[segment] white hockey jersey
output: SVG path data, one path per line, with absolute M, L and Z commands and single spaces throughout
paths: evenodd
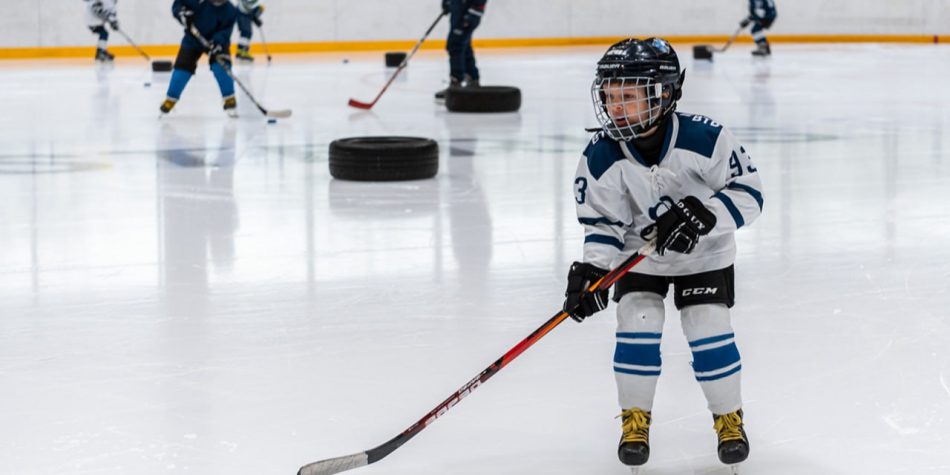
M 110 16 L 116 15 L 116 0 L 84 0 L 85 6 L 85 19 L 88 26 L 92 27 L 104 25 Z
M 748 154 L 728 130 L 707 117 L 675 112 L 668 126 L 659 164 L 653 167 L 646 165 L 632 143 L 613 140 L 600 131 L 594 135 L 578 165 L 574 186 L 577 215 L 585 230 L 583 261 L 608 270 L 645 244 L 639 233 L 679 200 L 689 195 L 699 198 L 717 217 L 717 224 L 709 235 L 703 236 L 690 254 L 670 252 L 663 256 L 653 254 L 633 268 L 636 273 L 666 276 L 687 275 L 724 268 L 734 263 L 736 250 L 733 232 L 757 219 L 763 208 L 762 184 Z

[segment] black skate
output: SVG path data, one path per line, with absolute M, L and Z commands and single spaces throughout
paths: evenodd
M 228 116 L 232 118 L 238 118 L 237 105 L 236 99 L 233 95 L 227 97 L 223 99 L 223 109 Z
M 170 113 L 177 103 L 177 99 L 169 98 L 171 97 L 167 97 L 163 102 L 160 107 L 160 114 L 159 118 L 163 117 L 169 113 Z
M 473 79 L 470 75 L 466 74 L 463 81 L 463 87 L 468 88 L 477 88 L 481 87 L 479 79 Z
M 734 412 L 722 415 L 713 415 L 714 421 L 714 429 L 717 433 L 718 439 L 718 457 L 721 462 L 728 465 L 734 465 L 743 462 L 748 458 L 750 450 L 749 442 L 744 429 L 743 419 L 743 413 L 741 409 Z M 736 472 L 735 466 L 733 471 Z
M 770 45 L 766 43 L 767 44 L 759 44 L 757 48 L 750 53 L 756 57 L 767 57 L 771 55 Z
M 106 50 L 99 47 L 96 52 L 95 59 L 98 62 L 102 62 L 106 63 L 114 61 L 114 55 L 110 53 Z
M 254 61 L 254 57 L 250 52 L 249 47 L 243 46 L 238 46 L 235 57 L 239 60 L 243 61 L 252 62 Z
M 648 461 L 650 453 L 649 440 L 649 430 L 652 419 L 652 414 L 636 407 L 622 412 L 622 428 L 623 432 L 618 449 L 618 457 L 624 465 L 635 467 L 643 465 Z
M 442 90 L 435 93 L 435 99 L 438 101 L 444 101 L 449 89 L 452 88 L 456 88 L 461 86 L 461 82 L 457 79 L 453 77 L 454 78 L 450 78 L 450 83 L 448 88 Z

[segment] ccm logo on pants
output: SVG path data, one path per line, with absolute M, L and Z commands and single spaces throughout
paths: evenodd
M 716 295 L 718 292 L 718 288 L 706 287 L 696 288 L 684 289 L 681 294 L 684 297 L 688 296 L 709 295 Z

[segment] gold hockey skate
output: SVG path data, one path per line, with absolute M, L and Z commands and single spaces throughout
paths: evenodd
M 721 462 L 728 465 L 733 465 L 733 472 L 737 474 L 737 467 L 734 465 L 746 460 L 749 454 L 750 449 L 748 439 L 744 429 L 743 416 L 743 411 L 740 409 L 733 412 L 721 415 L 713 415 L 714 423 L 714 428 L 718 437 L 718 457 Z
M 618 449 L 618 457 L 624 465 L 639 467 L 648 461 L 650 453 L 649 440 L 649 431 L 652 420 L 652 414 L 639 408 L 631 408 L 621 413 L 623 432 Z

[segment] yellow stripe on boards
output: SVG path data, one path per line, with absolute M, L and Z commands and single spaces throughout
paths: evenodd
M 353 41 L 274 43 L 268 45 L 271 53 L 288 53 L 293 54 L 330 52 L 408 50 L 414 46 L 415 40 L 394 40 L 390 41 Z M 941 43 L 949 41 L 950 36 L 930 35 L 865 35 L 843 34 L 811 35 L 771 34 L 767 36 L 771 43 Z M 518 38 L 496 39 L 491 38 L 475 39 L 472 44 L 478 48 L 549 47 L 566 46 L 608 45 L 623 39 L 619 37 L 529 38 Z M 65 46 L 61 47 L 14 47 L 0 48 L 0 59 L 93 58 L 96 47 Z M 729 38 L 724 35 L 673 35 L 663 37 L 674 43 L 724 43 Z M 175 57 L 179 45 L 147 45 L 142 47 L 150 56 L 161 58 Z M 109 51 L 120 57 L 138 56 L 137 51 L 128 45 L 117 44 L 109 46 Z M 421 49 L 436 50 L 445 49 L 445 40 L 427 40 Z M 256 42 L 251 49 L 254 53 L 264 53 L 263 47 Z M 738 38 L 738 43 L 752 43 L 751 37 L 745 36 Z

